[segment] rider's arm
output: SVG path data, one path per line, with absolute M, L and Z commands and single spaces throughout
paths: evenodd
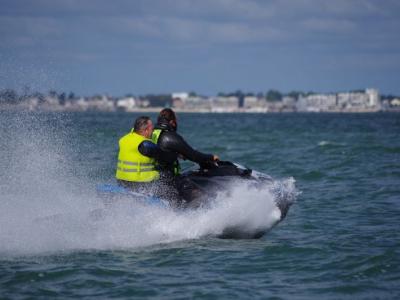
M 138 149 L 141 154 L 145 156 L 147 156 L 153 158 L 157 160 L 161 160 L 163 159 L 165 154 L 164 153 L 156 144 L 150 141 L 143 141 L 143 142 L 139 144 Z
M 164 140 L 168 149 L 176 152 L 180 154 L 187 159 L 195 162 L 200 164 L 209 162 L 214 160 L 214 156 L 210 154 L 206 154 L 198 151 L 192 148 L 180 135 L 176 133 L 170 134 L 169 133 L 164 135 Z

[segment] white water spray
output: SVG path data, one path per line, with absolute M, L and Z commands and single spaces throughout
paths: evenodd
M 237 227 L 248 230 L 269 229 L 280 220 L 281 214 L 275 202 L 277 196 L 271 186 L 264 189 L 256 189 L 243 182 L 232 185 L 228 193 L 220 193 L 210 208 L 190 211 L 179 211 L 145 206 L 132 200 L 122 199 L 106 207 L 101 199 L 96 195 L 94 185 L 88 180 L 84 182 L 74 176 L 74 168 L 79 168 L 79 164 L 69 160 L 64 151 L 66 146 L 63 133 L 47 130 L 32 131 L 25 122 L 24 128 L 11 128 L 10 140 L 0 148 L 2 152 L 1 166 L 9 165 L 8 169 L 2 169 L 1 177 L 6 179 L 1 182 L 0 209 L 0 255 L 27 255 L 61 251 L 99 249 L 116 249 L 133 248 L 187 239 L 195 239 L 207 236 L 218 236 L 228 228 Z M 295 195 L 294 181 L 289 179 L 281 182 L 280 192 Z M 35 126 L 37 121 L 31 121 Z

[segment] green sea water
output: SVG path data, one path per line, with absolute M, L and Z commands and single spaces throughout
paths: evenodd
M 284 220 L 259 240 L 221 240 L 208 234 L 218 231 L 221 225 L 245 217 L 265 197 L 243 187 L 237 187 L 229 200 L 241 209 L 230 215 L 223 210 L 189 214 L 168 213 L 147 208 L 130 213 L 131 203 L 119 203 L 104 222 L 91 222 L 88 213 L 102 205 L 94 190 L 98 183 L 113 183 L 119 137 L 128 132 L 138 114 L 120 113 L 40 113 L 0 112 L 0 299 L 60 299 L 67 298 L 112 299 L 150 298 L 155 299 L 228 299 L 232 298 L 249 299 L 397 299 L 400 295 L 400 115 L 387 113 L 367 114 L 179 114 L 179 132 L 199 151 L 218 154 L 221 159 L 234 161 L 283 181 L 293 178 L 299 195 Z

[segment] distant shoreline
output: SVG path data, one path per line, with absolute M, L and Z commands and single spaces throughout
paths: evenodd
M 175 112 L 180 113 L 188 113 L 211 114 L 322 114 L 350 114 L 383 113 L 391 112 L 398 113 L 400 112 L 400 108 L 393 108 L 382 110 L 367 110 L 365 109 L 353 110 L 309 111 L 281 110 L 283 111 L 258 111 L 252 110 L 240 109 L 225 111 L 195 110 L 197 109 L 186 109 L 172 108 Z M 99 113 L 157 113 L 165 107 L 138 108 L 129 110 L 111 110 L 89 109 L 85 110 L 71 109 L 55 109 L 47 108 L 39 109 L 41 108 L 32 109 L 11 105 L 4 106 L 0 106 L 0 112 L 10 111 L 11 112 L 49 112 L 60 113 L 79 112 L 86 113 L 84 112 Z
M 157 112 L 166 107 L 171 107 L 179 113 L 287 113 L 303 112 L 318 113 L 324 112 L 331 113 L 368 113 L 382 111 L 400 111 L 400 97 L 396 98 L 392 96 L 382 99 L 377 89 L 368 88 L 363 90 L 330 94 L 298 93 L 294 95 L 284 95 L 276 91 L 271 91 L 264 95 L 257 95 L 240 93 L 207 97 L 194 95 L 187 93 L 176 93 L 164 95 L 149 95 L 142 97 L 126 96 L 121 98 L 117 98 L 106 95 L 97 95 L 90 97 L 76 97 L 72 92 L 68 96 L 64 93 L 58 94 L 54 91 L 50 91 L 47 95 L 39 93 L 33 93 L 29 95 L 19 95 L 13 90 L 7 90 L 0 91 L 0 110 L 52 111 L 56 112 L 79 111 L 91 111 L 116 112 L 121 111 L 139 113 Z

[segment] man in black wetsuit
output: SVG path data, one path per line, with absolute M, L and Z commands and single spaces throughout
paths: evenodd
M 194 149 L 184 140 L 182 136 L 177 133 L 177 119 L 173 109 L 167 108 L 161 111 L 158 117 L 157 123 L 152 134 L 152 140 L 164 153 L 157 161 L 160 174 L 160 180 L 164 182 L 167 185 L 175 188 L 175 192 L 179 190 L 179 196 L 187 201 L 191 200 L 193 187 L 188 181 L 183 182 L 179 176 L 180 170 L 178 158 L 188 159 L 201 165 L 213 163 L 219 160 L 218 155 L 205 154 Z M 182 188 L 184 184 L 186 188 Z

